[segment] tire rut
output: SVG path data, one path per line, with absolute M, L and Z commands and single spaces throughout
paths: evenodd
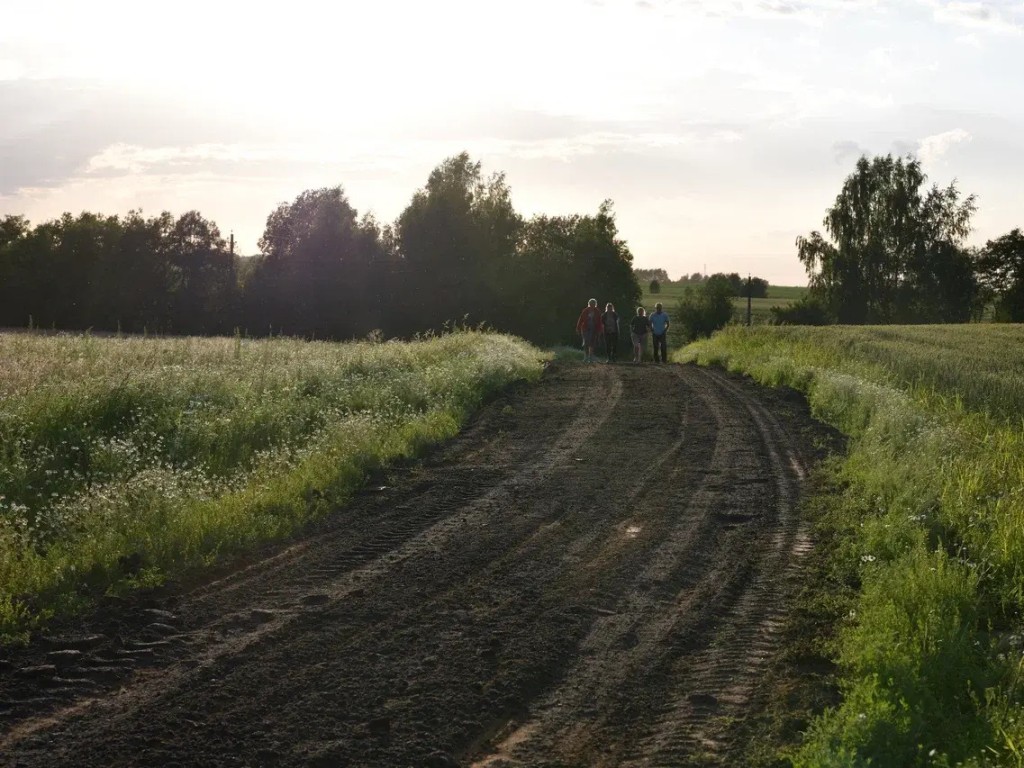
M 536 705 L 534 716 L 510 729 L 493 752 L 472 765 L 619 765 L 634 758 L 637 764 L 678 764 L 679 754 L 707 756 L 707 738 L 702 735 L 711 716 L 721 717 L 720 708 L 689 708 L 657 715 L 657 732 L 667 732 L 670 738 L 651 738 L 632 746 L 628 735 L 648 729 L 647 713 L 638 717 L 632 710 L 654 690 L 660 689 L 676 658 L 703 658 L 692 666 L 711 670 L 711 679 L 722 676 L 732 684 L 751 667 L 734 654 L 721 652 L 716 643 L 703 648 L 708 638 L 721 633 L 720 622 L 729 623 L 735 613 L 747 615 L 739 606 L 758 589 L 752 566 L 741 561 L 745 554 L 757 556 L 758 544 L 737 528 L 757 522 L 760 538 L 774 521 L 792 510 L 789 481 L 780 475 L 782 463 L 773 459 L 770 470 L 757 476 L 753 467 L 744 467 L 744 476 L 723 485 L 722 478 L 742 465 L 734 435 L 743 431 L 750 408 L 739 408 L 722 393 L 739 393 L 727 380 L 718 382 L 723 392 L 705 388 L 698 395 L 719 426 L 710 462 L 697 484 L 668 482 L 667 508 L 674 510 L 678 521 L 619 598 L 616 610 L 598 619 L 580 647 L 580 659 L 562 685 L 548 692 Z M 770 484 L 774 473 L 779 499 L 768 501 L 761 516 L 723 510 L 744 509 L 752 487 Z M 661 696 L 682 693 L 685 702 L 722 698 L 692 693 L 690 681 L 676 680 Z M 773 456 L 774 438 L 759 424 L 763 451 Z M 752 606 L 756 612 L 780 608 L 761 598 Z M 741 637 L 749 622 L 739 620 L 733 633 Z

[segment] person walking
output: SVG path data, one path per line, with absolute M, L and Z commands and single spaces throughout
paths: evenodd
M 651 330 L 653 346 L 654 362 L 667 363 L 667 334 L 670 322 L 669 315 L 663 311 L 663 306 L 660 302 L 655 305 L 655 312 L 650 315 L 649 320 Z
M 588 306 L 583 309 L 577 323 L 576 330 L 581 334 L 584 353 L 584 363 L 593 362 L 593 350 L 597 340 L 602 331 L 602 324 L 601 313 L 597 306 L 597 300 L 592 298 L 588 301 Z
M 631 338 L 633 345 L 634 355 L 633 362 L 637 364 L 642 363 L 646 340 L 650 327 L 645 308 L 641 306 L 637 308 L 636 314 L 630 321 Z
M 605 310 L 602 316 L 602 320 L 606 349 L 606 362 L 611 363 L 616 361 L 619 329 L 619 319 L 612 303 L 607 303 Z

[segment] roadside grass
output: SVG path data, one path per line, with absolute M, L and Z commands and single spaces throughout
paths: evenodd
M 848 456 L 830 469 L 836 511 L 821 519 L 819 534 L 837 541 L 830 554 L 831 580 L 854 591 L 850 609 L 837 623 L 833 656 L 839 668 L 841 703 L 817 717 L 788 759 L 796 766 L 1024 765 L 1024 691 L 1021 686 L 1024 593 L 1024 326 L 973 325 L 936 327 L 730 328 L 675 353 L 676 361 L 718 365 L 750 375 L 765 384 L 791 386 L 806 392 L 815 415 L 850 436 Z
M 373 468 L 455 434 L 469 412 L 487 396 L 515 380 L 538 378 L 545 354 L 518 339 L 504 335 L 464 332 L 408 343 L 333 343 L 292 340 L 95 338 L 88 336 L 0 334 L 0 642 L 19 642 L 53 615 L 77 610 L 99 594 L 159 583 L 166 577 L 291 532 L 340 505 Z

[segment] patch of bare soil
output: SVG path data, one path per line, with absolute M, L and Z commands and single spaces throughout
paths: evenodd
M 115 603 L 16 652 L 0 653 L 0 764 L 16 766 L 631 766 L 727 764 L 738 748 L 735 726 L 746 716 L 765 667 L 781 641 L 780 629 L 810 541 L 795 510 L 822 431 L 801 402 L 716 371 L 676 366 L 556 365 L 535 386 L 511 392 L 486 407 L 460 436 L 420 461 L 380 474 L 357 499 L 297 540 L 270 549 L 197 587 L 174 587 Z

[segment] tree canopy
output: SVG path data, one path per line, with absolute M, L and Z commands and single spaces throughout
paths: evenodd
M 1024 234 L 1018 227 L 1010 232 L 994 240 L 989 240 L 978 255 L 977 266 L 980 279 L 994 300 L 995 319 L 1011 322 L 1024 322 Z
M 687 286 L 675 309 L 673 326 L 674 337 L 682 342 L 688 342 L 697 338 L 709 336 L 715 331 L 725 326 L 733 316 L 732 287 L 728 280 L 709 280 L 695 286 Z
M 241 259 L 230 253 L 218 225 L 192 210 L 176 218 L 167 212 L 148 218 L 134 211 L 123 217 L 85 213 L 32 225 L 20 216 L 0 218 L 0 321 L 1 325 L 166 333 L 230 333 L 234 327 L 253 335 L 272 333 L 342 339 L 381 332 L 386 336 L 411 336 L 465 321 L 518 333 L 541 344 L 572 341 L 577 313 L 590 297 L 630 308 L 639 303 L 641 293 L 632 271 L 632 254 L 618 233 L 611 201 L 602 202 L 596 213 L 524 218 L 514 209 L 510 188 L 501 172 L 484 177 L 480 164 L 463 153 L 440 162 L 392 225 L 381 224 L 370 214 L 359 215 L 340 185 L 304 191 L 289 203 L 282 203 L 269 214 L 257 256 Z
M 639 284 L 649 283 L 656 280 L 661 284 L 665 284 L 671 282 L 668 272 L 662 268 L 634 268 L 634 274 Z
M 977 294 L 977 285 L 969 256 L 963 246 L 976 205 L 973 194 L 962 199 L 954 181 L 946 188 L 924 188 L 927 180 L 917 159 L 885 157 L 860 158 L 822 222 L 830 240 L 817 231 L 797 239 L 798 256 L 808 271 L 812 291 L 841 323 L 957 322 L 969 319 Z

